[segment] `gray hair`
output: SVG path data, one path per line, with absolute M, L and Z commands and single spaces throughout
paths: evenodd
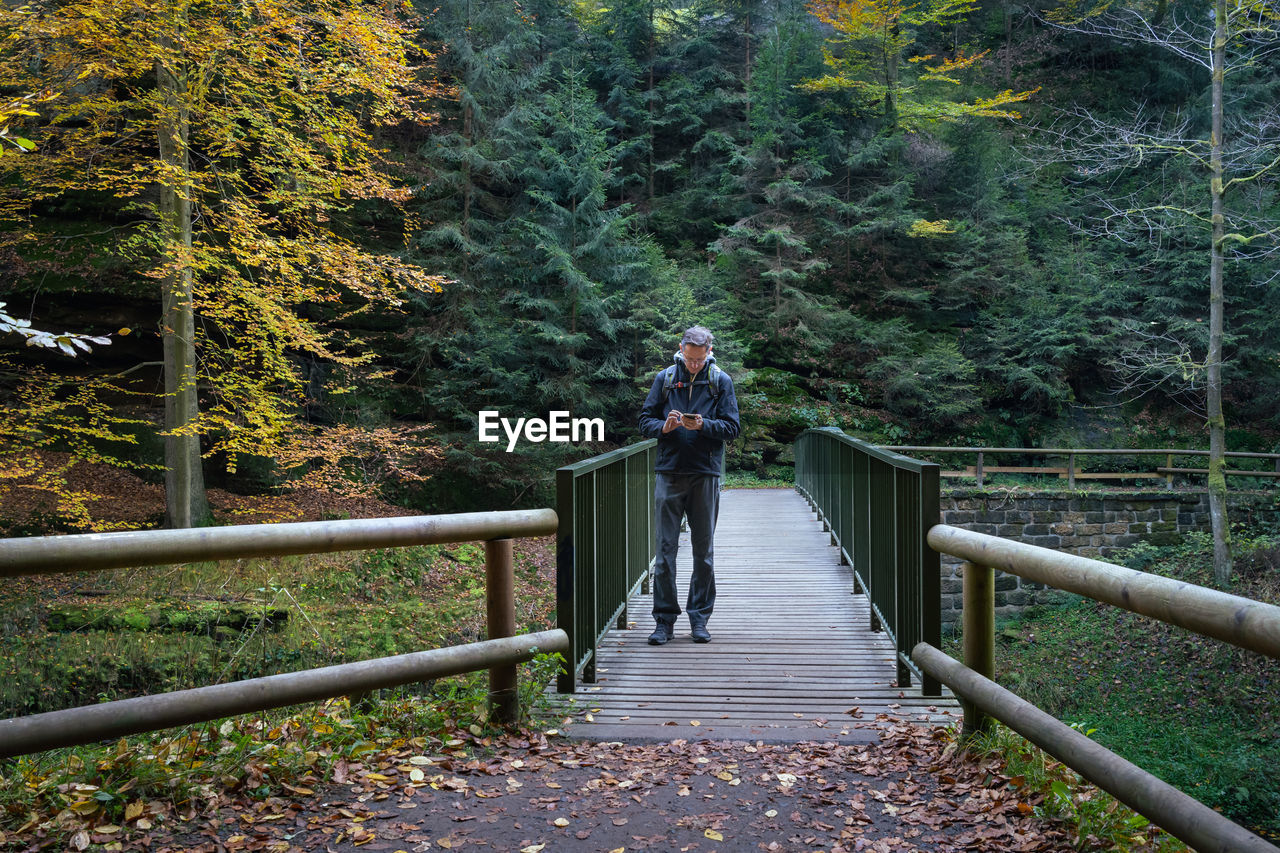
M 680 346 L 687 344 L 700 347 L 710 347 L 713 343 L 713 335 L 709 330 L 701 326 L 693 326 L 684 332 Z

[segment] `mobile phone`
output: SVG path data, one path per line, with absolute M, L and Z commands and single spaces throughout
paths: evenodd
M 682 416 L 682 420 L 684 424 L 688 426 L 692 426 L 696 424 L 697 417 L 695 414 L 685 413 Z

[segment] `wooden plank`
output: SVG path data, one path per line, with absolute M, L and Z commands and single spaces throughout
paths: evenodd
M 713 642 L 701 645 L 689 641 L 687 620 L 679 620 L 673 642 L 657 647 L 646 644 L 652 625 L 652 597 L 638 594 L 628 603 L 628 627 L 610 631 L 599 647 L 596 684 L 582 684 L 568 709 L 568 733 L 578 737 L 671 739 L 677 737 L 805 739 L 864 738 L 879 714 L 942 726 L 959 717 L 958 704 L 950 697 L 921 697 L 918 687 L 896 687 L 896 654 L 886 634 L 870 632 L 870 610 L 865 596 L 855 595 L 851 568 L 840 564 L 839 555 L 804 499 L 791 490 L 730 490 L 723 493 L 715 546 L 718 603 L 709 624 Z M 682 602 L 685 597 L 692 563 L 688 532 L 681 535 L 677 582 Z M 862 711 L 856 718 L 845 713 L 855 707 Z
M 1157 473 L 1102 472 L 1076 472 L 1074 476 L 1078 479 L 1163 479 L 1165 475 Z
M 983 465 L 983 475 L 994 473 L 1012 473 L 1058 475 L 1065 476 L 1068 472 L 1067 467 L 1029 466 L 991 466 Z M 963 476 L 976 477 L 976 466 L 969 466 L 962 470 L 956 471 L 940 471 L 941 476 L 954 477 L 959 477 Z

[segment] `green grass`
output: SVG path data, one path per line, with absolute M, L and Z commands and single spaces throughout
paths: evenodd
M 1100 743 L 1256 832 L 1280 840 L 1280 708 L 1280 662 L 1106 605 L 1080 600 L 1062 607 L 1038 609 L 998 630 L 997 677 L 1001 684 L 1065 722 L 1081 724 Z M 1211 587 L 1211 552 L 1205 536 L 1192 534 L 1181 546 L 1139 546 L 1117 561 L 1141 570 Z M 1280 602 L 1280 549 L 1274 541 L 1245 539 L 1230 593 L 1274 603 Z
M 980 761 L 990 758 L 1002 765 L 1002 774 L 1010 779 L 1010 784 L 1022 793 L 1037 815 L 1047 820 L 1060 822 L 1073 831 L 1076 848 L 1082 850 L 1106 850 L 1118 853 L 1185 853 L 1187 846 L 1150 824 L 1149 820 L 1129 809 L 1105 792 L 1095 787 L 1003 725 L 995 722 L 987 731 L 971 739 L 965 746 Z
M 0 716 L 18 716 L 103 701 L 274 674 L 484 639 L 485 605 L 483 550 L 466 543 L 448 548 L 431 547 L 129 570 L 93 575 L 56 576 L 8 582 L 0 606 Z M 552 628 L 550 561 L 524 544 L 517 551 L 517 618 L 521 632 Z

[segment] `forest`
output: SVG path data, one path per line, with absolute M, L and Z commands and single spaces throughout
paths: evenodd
M 682 329 L 697 322 L 715 331 L 718 363 L 735 378 L 745 429 L 728 454 L 731 471 L 785 478 L 791 439 L 806 427 L 835 425 L 872 442 L 1002 446 L 1207 447 L 1215 434 L 1228 450 L 1276 451 L 1280 400 L 1280 196 L 1280 10 L 1271 2 L 1169 0 L 919 0 L 454 0 L 439 4 L 196 0 L 40 0 L 2 10 L 0 130 L 0 479 L 45 499 L 41 529 L 92 529 L 92 496 L 65 476 L 77 461 L 122 467 L 166 488 L 166 524 L 204 523 L 208 487 L 255 495 L 300 487 L 371 496 L 429 513 L 546 504 L 555 467 L 636 438 L 636 412 L 655 371 L 669 363 Z M 604 422 L 603 443 L 480 443 L 480 412 L 544 418 L 554 410 Z

